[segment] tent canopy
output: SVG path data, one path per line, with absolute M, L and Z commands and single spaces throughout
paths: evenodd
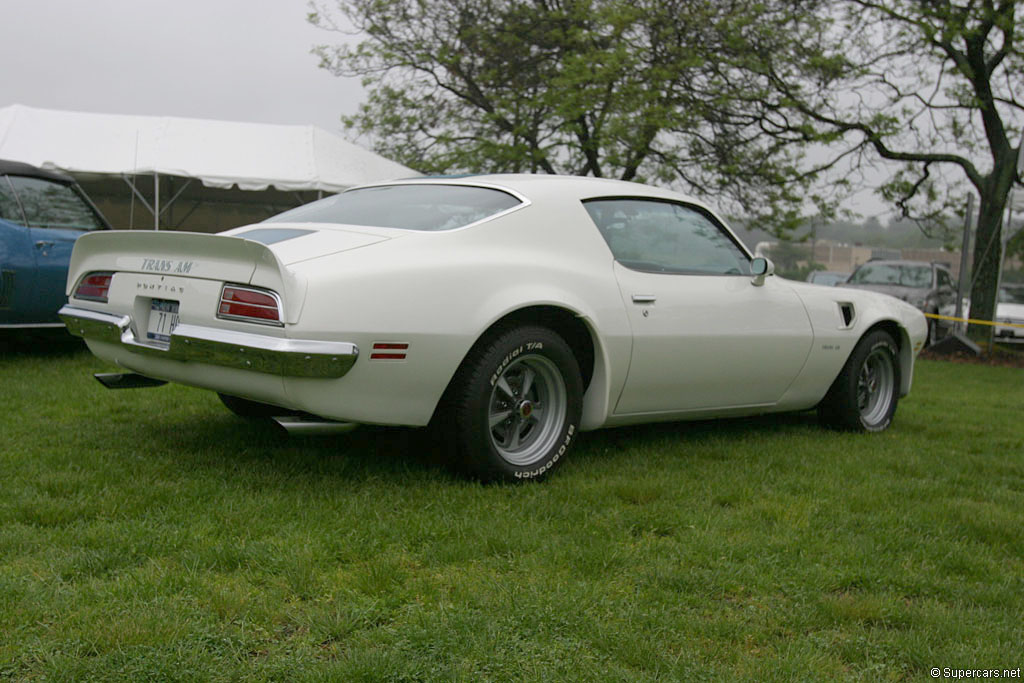
M 62 170 L 80 177 L 101 176 L 166 175 L 199 179 L 205 187 L 262 190 L 272 187 L 284 191 L 307 190 L 337 192 L 358 184 L 419 175 L 406 167 L 382 157 L 316 126 L 267 124 L 170 117 L 71 112 L 13 105 L 0 108 L 0 158 L 28 163 L 45 168 Z

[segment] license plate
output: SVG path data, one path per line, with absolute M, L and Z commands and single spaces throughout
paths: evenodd
M 169 344 L 171 334 L 179 321 L 178 308 L 180 303 L 176 301 L 152 299 L 147 331 L 147 339 Z

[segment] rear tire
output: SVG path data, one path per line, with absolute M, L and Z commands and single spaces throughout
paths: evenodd
M 578 433 L 582 406 L 582 379 L 578 364 L 570 348 L 560 336 L 547 328 L 528 326 L 506 330 L 476 346 L 467 357 L 454 379 L 434 421 L 443 426 L 465 469 L 482 480 L 519 481 L 543 477 L 564 460 Z
M 899 355 L 895 341 L 888 332 L 876 330 L 869 333 L 858 342 L 839 375 L 818 407 L 819 417 L 824 424 L 834 428 L 848 431 L 875 432 L 883 431 L 890 425 L 898 403 L 900 380 Z

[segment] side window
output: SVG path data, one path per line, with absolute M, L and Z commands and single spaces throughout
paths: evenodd
M 947 287 L 948 288 L 953 289 L 955 288 L 953 284 L 952 279 L 950 275 L 947 271 L 941 269 L 937 269 L 937 283 L 939 288 Z
M 37 228 L 56 228 L 86 230 L 93 230 L 103 227 L 98 218 L 82 197 L 74 191 L 72 187 L 43 179 L 18 176 L 8 176 L 20 202 L 29 226 Z
M 0 219 L 2 219 L 20 225 L 24 225 L 25 221 L 24 217 L 19 206 L 8 181 L 8 177 L 0 175 Z
M 616 260 L 628 268 L 648 272 L 684 274 L 732 275 L 750 275 L 749 259 L 723 228 L 709 216 L 696 208 L 667 201 L 619 198 L 584 201 L 584 206 L 606 241 Z

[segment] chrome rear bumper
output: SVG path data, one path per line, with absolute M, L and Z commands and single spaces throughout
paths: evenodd
M 70 333 L 90 340 L 118 344 L 131 351 L 177 361 L 202 363 L 290 377 L 337 378 L 344 376 L 356 362 L 359 352 L 358 347 L 351 343 L 269 337 L 264 335 L 218 329 L 180 323 L 171 334 L 169 344 L 159 345 L 139 341 L 132 330 L 130 316 L 108 314 L 66 305 L 58 312 Z

